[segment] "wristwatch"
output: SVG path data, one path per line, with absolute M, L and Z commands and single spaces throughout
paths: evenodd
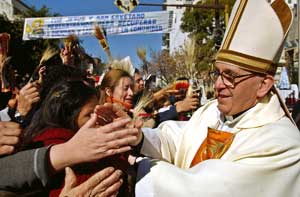
M 23 125 L 25 121 L 25 116 L 21 115 L 19 111 L 17 110 L 16 109 L 13 120 L 21 125 Z

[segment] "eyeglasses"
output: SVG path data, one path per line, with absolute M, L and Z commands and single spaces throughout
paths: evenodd
M 214 70 L 209 73 L 212 80 L 216 81 L 220 75 L 222 80 L 222 81 L 224 84 L 226 86 L 230 88 L 234 88 L 237 84 L 247 79 L 256 75 L 255 73 L 251 73 L 242 75 L 236 75 L 224 72 L 225 71 L 221 72 L 217 70 Z M 247 77 L 239 81 L 236 81 L 236 79 L 241 78 L 243 77 Z

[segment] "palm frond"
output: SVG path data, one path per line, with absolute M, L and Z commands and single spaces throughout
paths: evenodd
M 126 57 L 120 60 L 113 60 L 113 61 L 110 65 L 111 68 L 114 69 L 118 69 L 123 70 L 130 74 L 130 76 L 134 76 L 134 73 L 135 69 L 132 63 L 131 64 L 131 60 L 129 56 Z
M 191 38 L 189 41 L 185 42 L 184 49 L 184 63 L 187 69 L 187 76 L 185 76 L 191 79 L 193 79 L 195 78 L 197 73 L 196 64 L 196 43 L 194 38 Z
M 39 63 L 38 67 L 42 66 L 42 65 L 50 59 L 57 54 L 58 54 L 58 51 L 56 49 L 49 47 L 47 47 L 47 48 L 44 52 Z
M 110 60 L 111 63 L 113 61 L 113 57 L 112 57 L 109 45 L 105 35 L 105 31 L 100 27 L 102 26 L 96 25 L 94 27 L 94 34 L 95 36 L 98 40 L 103 49 L 107 54 Z
M 133 111 L 134 118 L 137 118 L 140 112 L 144 109 L 151 103 L 154 101 L 154 100 L 151 93 L 147 92 L 144 92 L 143 94 L 134 108 Z
M 58 51 L 55 49 L 51 47 L 47 47 L 47 48 L 43 53 L 39 63 L 40 64 L 36 66 L 29 80 L 29 82 L 31 82 L 34 80 L 34 76 L 37 72 L 38 74 L 39 69 L 44 65 L 45 65 L 45 63 L 57 54 L 58 54 Z
M 104 35 L 101 27 L 97 25 L 95 25 L 94 28 L 95 32 L 94 33 L 95 37 L 99 40 L 105 39 L 105 36 Z
M 1 77 L 2 85 L 2 89 L 9 89 L 13 87 L 15 82 L 14 77 L 14 73 L 13 68 L 11 64 L 11 57 L 7 57 L 3 62 L 2 72 L 0 73 L 2 73 Z
M 137 52 L 138 57 L 144 62 L 146 59 L 146 55 L 147 51 L 146 48 L 138 47 L 136 52 Z
M 68 47 L 68 49 L 70 52 L 73 47 L 74 46 L 78 44 L 79 44 L 79 40 L 77 36 L 75 35 L 70 35 L 64 39 L 64 44 L 67 49 Z

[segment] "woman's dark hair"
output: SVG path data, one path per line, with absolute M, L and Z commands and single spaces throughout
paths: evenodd
M 60 64 L 56 65 L 46 66 L 45 75 L 44 73 L 43 81 L 41 85 L 40 96 L 41 96 L 41 100 L 42 102 L 44 97 L 45 98 L 48 93 L 55 83 L 57 83 L 61 81 L 76 81 L 85 80 L 86 78 L 86 74 L 79 69 L 74 67 L 73 67 Z
M 31 122 L 24 132 L 24 145 L 32 140 L 32 138 L 43 132 L 46 128 L 63 128 L 71 130 L 75 132 L 79 129 L 77 125 L 77 118 L 81 109 L 90 99 L 94 97 L 98 98 L 98 94 L 95 88 L 89 86 L 82 81 L 61 81 L 61 82 L 53 86 L 43 102 L 39 110 L 35 113 Z
M 25 119 L 26 123 L 30 123 L 32 120 L 33 116 L 38 110 L 45 99 L 51 88 L 56 84 L 57 84 L 62 81 L 85 81 L 86 77 L 85 75 L 80 69 L 73 67 L 60 64 L 55 64 L 51 65 L 46 65 L 46 69 L 44 74 L 43 75 L 43 79 L 41 84 L 40 85 L 39 93 L 40 95 L 40 101 L 34 104 L 32 108 L 28 114 L 27 114 Z M 24 125 L 25 128 L 29 125 Z

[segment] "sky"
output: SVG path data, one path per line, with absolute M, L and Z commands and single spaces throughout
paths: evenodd
M 58 13 L 63 16 L 97 15 L 108 14 L 123 13 L 115 6 L 114 1 L 116 0 L 23 0 L 23 2 L 30 6 L 34 6 L 38 9 L 44 5 L 49 8 L 51 13 Z M 123 58 L 129 55 L 131 59 L 134 66 L 140 67 L 141 62 L 136 54 L 137 47 L 142 47 L 147 49 L 147 55 L 149 60 L 150 56 L 150 51 L 160 51 L 162 43 L 162 34 L 154 34 L 144 34 L 122 35 L 108 35 L 107 37 L 111 52 L 114 58 Z M 82 44 L 88 54 L 94 57 L 100 57 L 104 62 L 108 62 L 108 58 L 99 44 L 97 39 L 93 37 L 79 37 L 83 41 Z M 140 12 L 159 11 L 163 9 L 159 6 L 138 6 L 131 12 Z M 140 0 L 139 3 L 162 3 L 164 0 Z

